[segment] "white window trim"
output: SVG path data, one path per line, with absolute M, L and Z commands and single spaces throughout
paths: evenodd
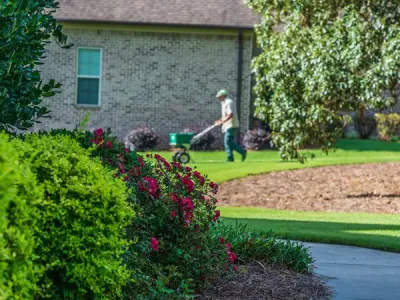
M 103 48 L 95 47 L 77 47 L 76 60 L 76 78 L 75 99 L 75 105 L 76 105 L 80 107 L 100 107 L 101 105 L 101 100 L 102 82 L 103 52 Z M 81 49 L 96 50 L 100 50 L 100 65 L 99 76 L 87 75 L 79 75 L 79 50 Z M 79 78 L 86 78 L 99 79 L 99 88 L 98 103 L 97 105 L 89 104 L 79 104 L 78 101 L 78 82 Z

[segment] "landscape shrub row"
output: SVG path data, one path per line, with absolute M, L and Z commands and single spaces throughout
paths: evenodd
M 269 236 L 253 234 L 241 229 L 227 227 L 221 223 L 216 198 L 218 186 L 194 169 L 170 162 L 158 155 L 141 156 L 125 147 L 111 132 L 98 129 L 92 132 L 79 130 L 56 130 L 22 135 L 17 139 L 4 134 L 0 136 L 0 180 L 0 212 L 4 217 L 0 221 L 0 298 L 29 299 L 175 299 L 190 298 L 200 291 L 205 284 L 238 269 L 237 264 L 256 259 L 266 262 L 282 264 L 299 271 L 308 272 L 310 267 L 308 251 L 298 251 L 295 245 L 281 243 Z

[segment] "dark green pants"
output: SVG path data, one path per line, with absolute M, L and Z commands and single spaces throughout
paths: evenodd
M 233 152 L 234 150 L 241 154 L 242 156 L 245 152 L 245 150 L 239 146 L 236 142 L 235 138 L 237 133 L 238 128 L 229 128 L 225 133 L 224 138 L 224 142 L 225 150 L 227 154 L 227 160 L 230 161 L 234 161 L 234 157 Z

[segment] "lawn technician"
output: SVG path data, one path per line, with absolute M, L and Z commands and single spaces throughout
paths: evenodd
M 215 122 L 216 125 L 222 125 L 222 131 L 224 134 L 224 144 L 225 150 L 227 154 L 227 162 L 234 162 L 233 150 L 235 150 L 242 155 L 242 161 L 246 160 L 247 151 L 240 147 L 236 142 L 235 138 L 238 131 L 239 126 L 239 122 L 235 105 L 233 101 L 229 98 L 226 90 L 220 90 L 216 96 L 221 102 L 222 115 L 221 119 Z

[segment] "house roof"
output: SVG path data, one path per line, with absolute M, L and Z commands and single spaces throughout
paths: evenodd
M 55 15 L 59 21 L 112 23 L 146 25 L 163 25 L 197 27 L 251 29 L 258 23 L 260 19 L 251 9 L 244 5 L 242 0 L 59 0 L 60 6 Z

